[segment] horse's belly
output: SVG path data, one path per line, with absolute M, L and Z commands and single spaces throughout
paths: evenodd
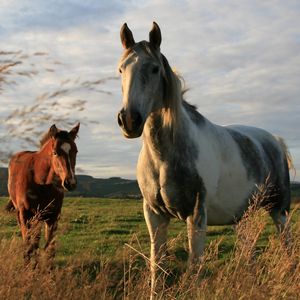
M 238 221 L 241 217 L 244 210 L 242 210 L 239 208 L 234 209 L 229 211 L 229 210 L 224 208 L 217 205 L 215 206 L 209 206 L 207 209 L 207 221 L 208 225 L 214 226 L 215 225 L 226 225 L 233 224 Z
M 247 209 L 253 188 L 252 189 L 250 184 L 249 186 L 242 189 L 237 189 L 234 191 L 229 191 L 217 194 L 213 197 L 209 197 L 206 199 L 207 215 L 207 219 L 208 225 L 224 225 L 233 224 L 239 221 L 246 209 Z

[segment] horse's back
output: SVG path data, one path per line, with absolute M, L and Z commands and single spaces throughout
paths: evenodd
M 18 152 L 13 155 L 12 156 L 9 163 L 9 169 L 14 168 L 21 168 L 26 166 L 33 158 L 33 155 L 37 152 L 35 151 L 21 151 L 23 152 Z
M 20 178 L 24 177 L 24 175 L 30 173 L 33 167 L 33 163 L 34 157 L 35 152 L 29 151 L 22 151 L 24 152 L 19 152 L 13 155 L 10 160 L 9 165 L 8 172 L 9 170 L 9 178 L 12 179 L 18 180 Z
M 15 207 L 18 208 L 20 202 L 26 202 L 25 195 L 26 197 L 26 191 L 31 178 L 31 173 L 33 166 L 32 167 L 33 161 L 33 154 L 36 152 L 26 151 L 22 151 L 24 152 L 19 152 L 13 155 L 10 160 L 8 170 L 8 188 L 9 196 Z

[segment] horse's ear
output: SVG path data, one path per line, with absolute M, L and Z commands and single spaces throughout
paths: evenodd
M 74 141 L 76 138 L 80 127 L 80 123 L 78 123 L 75 127 L 70 130 L 69 133 L 70 138 Z
M 128 49 L 133 47 L 135 44 L 135 43 L 132 32 L 131 31 L 128 27 L 126 23 L 124 23 L 120 31 L 120 36 L 122 44 L 124 48 L 124 49 Z
M 58 133 L 58 130 L 55 124 L 54 124 L 50 127 L 49 132 L 51 137 L 54 138 L 55 138 L 57 133 Z
M 149 33 L 149 39 L 150 43 L 155 49 L 159 49 L 161 44 L 162 39 L 161 34 L 160 28 L 156 22 L 153 22 L 153 25 L 151 31 Z

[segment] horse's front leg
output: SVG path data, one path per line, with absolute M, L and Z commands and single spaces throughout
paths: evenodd
M 32 257 L 36 256 L 39 245 L 41 228 L 41 224 L 37 218 L 36 220 L 33 216 L 32 218 L 29 212 L 23 209 L 21 209 L 18 213 L 18 218 L 21 229 L 22 235 L 23 240 L 25 248 L 24 255 L 25 264 L 27 265 Z
M 56 220 L 49 220 L 45 222 L 45 238 L 46 244 L 45 242 L 44 250 L 46 251 L 47 257 L 50 261 L 51 260 L 55 257 L 55 234 L 57 229 L 58 223 L 58 219 L 54 219 Z
M 189 246 L 189 268 L 193 268 L 195 264 L 199 261 L 200 256 L 202 255 L 204 251 L 206 234 L 207 226 L 207 215 L 205 203 L 204 199 L 200 199 L 200 193 L 197 193 L 196 203 L 194 209 L 193 214 L 187 217 L 187 226 Z
M 144 207 L 144 215 L 145 219 L 148 229 L 150 237 L 151 245 L 151 255 L 150 259 L 151 277 L 151 299 L 152 299 L 156 290 L 158 278 L 157 274 L 157 270 L 161 262 L 162 257 L 166 251 L 167 234 L 167 230 L 169 223 L 170 219 L 168 217 L 155 213 L 147 204 L 144 199 L 143 209 Z

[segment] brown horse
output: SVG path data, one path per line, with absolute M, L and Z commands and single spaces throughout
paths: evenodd
M 8 188 L 10 200 L 17 212 L 18 223 L 21 229 L 23 241 L 25 246 L 24 257 L 27 264 L 31 257 L 36 254 L 39 244 L 42 222 L 45 222 L 45 248 L 46 252 L 49 257 L 54 257 L 55 251 L 55 247 L 54 236 L 61 211 L 64 195 L 64 190 L 68 191 L 73 190 L 76 186 L 75 169 L 77 149 L 75 142 L 80 124 L 79 124 L 70 131 L 59 130 L 54 124 L 40 141 L 41 145 L 39 151 L 26 151 L 17 153 L 10 159 L 9 169 Z

